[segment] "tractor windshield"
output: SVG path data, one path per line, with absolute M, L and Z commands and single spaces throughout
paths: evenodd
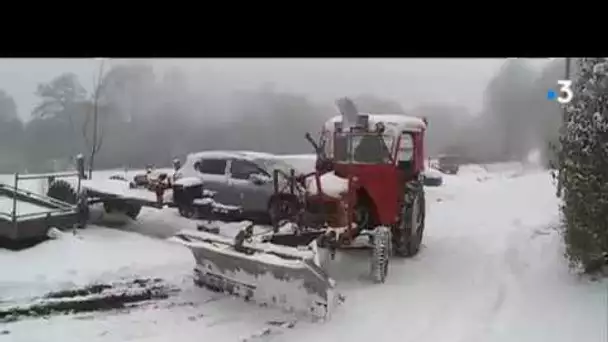
M 346 162 L 372 164 L 382 164 L 391 163 L 391 149 L 393 141 L 393 137 L 388 135 L 380 135 L 376 133 L 356 132 L 358 133 L 336 133 L 334 137 L 334 159 L 338 162 Z

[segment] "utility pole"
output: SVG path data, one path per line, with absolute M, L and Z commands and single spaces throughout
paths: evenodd
M 563 176 L 562 172 L 557 172 L 557 184 L 556 195 L 561 198 L 563 183 Z M 565 57 L 565 70 L 564 79 L 569 81 L 570 77 L 571 58 Z M 567 120 L 567 114 L 566 105 L 563 105 L 562 110 L 562 122 L 560 132 L 560 134 L 564 132 Z M 558 152 L 558 162 L 560 166 L 563 165 L 562 154 Z
M 569 80 L 570 79 L 571 59 L 572 58 L 566 57 L 565 60 L 565 73 L 564 78 L 565 80 Z M 567 117 L 566 110 L 566 106 L 563 106 L 563 121 L 565 124 Z

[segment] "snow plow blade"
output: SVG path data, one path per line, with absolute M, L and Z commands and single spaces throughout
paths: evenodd
M 335 283 L 320 266 L 315 241 L 305 249 L 283 246 L 260 241 L 244 242 L 242 248 L 237 249 L 232 238 L 205 232 L 188 231 L 177 234 L 175 238 L 192 251 L 196 262 L 195 273 L 195 283 L 215 291 L 228 293 L 262 305 L 274 306 L 293 312 L 302 313 L 317 319 L 329 319 L 333 310 L 342 300 L 335 288 Z

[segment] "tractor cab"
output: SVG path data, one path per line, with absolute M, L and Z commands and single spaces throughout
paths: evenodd
M 336 174 L 346 178 L 352 172 L 357 173 L 357 167 L 365 169 L 372 167 L 390 168 L 399 170 L 402 177 L 410 179 L 416 176 L 424 169 L 423 136 L 426 125 L 425 120 L 415 117 L 400 115 L 359 114 L 355 125 L 345 130 L 343 123 L 342 116 L 337 116 L 325 122 L 320 145 L 324 147 L 325 156 L 333 162 Z
M 343 179 L 347 180 L 348 188 L 344 199 L 347 203 L 348 211 L 345 216 L 348 221 L 348 227 L 355 226 L 345 235 L 352 239 L 361 233 L 378 226 L 394 226 L 402 220 L 401 213 L 410 182 L 418 183 L 421 172 L 424 168 L 424 133 L 427 125 L 424 119 L 410 116 L 385 114 L 364 114 L 357 114 L 355 124 L 344 125 L 344 115 L 333 117 L 324 124 L 319 145 L 319 149 L 325 159 L 329 161 L 334 174 Z

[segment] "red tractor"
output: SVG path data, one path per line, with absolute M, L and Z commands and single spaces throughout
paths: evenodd
M 318 246 L 334 249 L 350 245 L 360 236 L 368 236 L 372 246 L 371 274 L 375 282 L 384 282 L 387 275 L 389 256 L 393 254 L 402 257 L 411 257 L 419 252 L 424 230 L 425 214 L 425 197 L 422 174 L 424 167 L 424 135 L 426 128 L 426 119 L 402 115 L 364 114 L 348 115 L 343 107 L 349 103 L 342 102 L 341 109 L 343 114 L 326 121 L 318 145 L 307 135 L 308 140 L 312 143 L 317 153 L 316 172 L 296 178 L 283 175 L 299 184 L 289 183 L 289 192 L 279 186 L 275 175 L 276 196 L 285 200 L 273 202 L 282 204 L 282 216 L 291 221 L 295 221 L 299 230 L 295 235 L 275 234 L 271 242 L 285 245 L 301 245 L 307 243 L 301 239 L 318 237 Z M 303 194 L 293 190 L 301 188 Z
M 388 273 L 388 265 L 391 254 L 409 258 L 419 252 L 424 229 L 425 203 L 422 173 L 424 166 L 424 135 L 427 122 L 421 118 L 399 115 L 375 115 L 358 113 L 352 102 L 346 98 L 337 101 L 342 115 L 333 118 L 324 125 L 319 144 L 306 135 L 317 151 L 316 170 L 307 175 L 286 174 L 279 170 L 274 171 L 274 194 L 269 207 L 275 226 L 274 232 L 255 234 L 251 222 L 234 237 L 223 235 L 221 231 L 180 232 L 176 237 L 192 250 L 196 262 L 194 282 L 210 289 L 227 292 L 259 303 L 276 305 L 326 318 L 342 299 L 336 290 L 336 283 L 322 266 L 318 247 L 324 247 L 332 251 L 353 244 L 357 238 L 366 236 L 371 246 L 371 276 L 375 282 L 383 283 Z M 282 224 L 286 220 L 295 224 Z

